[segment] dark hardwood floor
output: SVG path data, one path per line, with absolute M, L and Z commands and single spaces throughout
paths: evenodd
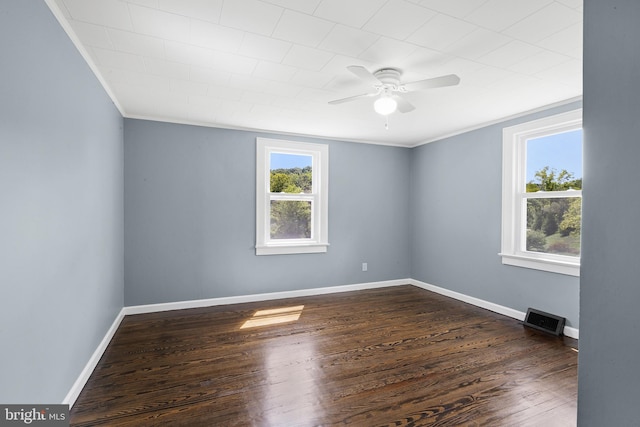
M 577 374 L 577 340 L 558 338 L 523 327 L 518 321 L 408 285 L 395 287 L 273 301 L 126 316 L 71 412 L 72 426 L 136 426 L 161 425 L 208 426 L 330 426 L 334 425 L 377 426 L 576 426 Z M 279 308 L 284 310 L 272 312 L 261 311 Z

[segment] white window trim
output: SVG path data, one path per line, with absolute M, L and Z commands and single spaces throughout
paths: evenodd
M 521 124 L 503 129 L 502 222 L 502 247 L 500 255 L 502 259 L 502 264 L 517 266 L 573 276 L 580 276 L 580 257 L 574 257 L 525 251 L 526 231 L 521 225 L 522 221 L 526 221 L 526 214 L 522 198 L 523 189 L 526 182 L 525 170 L 526 162 L 526 140 L 554 133 L 559 133 L 580 128 L 582 124 L 582 110 L 572 111 Z M 527 198 L 538 197 L 556 197 L 567 192 L 541 192 L 534 195 L 528 193 Z M 571 196 L 582 197 L 582 190 L 576 190 L 571 192 Z
M 298 254 L 309 253 L 325 253 L 329 245 L 328 238 L 328 145 L 263 138 L 258 137 L 256 141 L 257 150 L 256 181 L 256 255 Z M 312 157 L 312 193 L 296 195 L 283 193 L 270 193 L 270 161 L 271 153 L 283 153 L 304 155 Z M 310 239 L 270 239 L 270 210 L 271 200 L 288 200 L 286 199 L 305 200 L 312 200 L 312 234 Z

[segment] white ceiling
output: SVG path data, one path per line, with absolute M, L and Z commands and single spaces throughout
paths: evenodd
M 45 0 L 74 41 L 125 117 L 306 135 L 397 145 L 413 146 L 531 110 L 582 96 L 582 0 L 141 0 Z M 338 105 L 327 105 L 332 100 L 366 92 L 370 89 L 345 68 L 349 65 L 362 65 L 373 71 L 387 66 L 403 69 L 403 83 L 453 73 L 462 79 L 458 86 L 406 94 L 417 110 L 389 115 L 389 129 L 385 131 L 384 118 L 373 112 L 371 98 Z

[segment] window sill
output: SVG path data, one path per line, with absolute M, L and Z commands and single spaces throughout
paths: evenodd
M 579 262 L 562 261 L 558 260 L 543 259 L 519 255 L 499 253 L 502 258 L 502 264 L 540 270 L 561 274 L 579 277 L 580 275 L 580 266 Z
M 271 255 L 294 254 L 323 253 L 327 253 L 328 244 L 318 243 L 314 243 L 312 244 L 305 244 L 291 245 L 293 244 L 279 245 L 256 246 L 256 255 Z

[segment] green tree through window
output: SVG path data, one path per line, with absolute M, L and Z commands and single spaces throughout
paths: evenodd
M 270 238 L 275 239 L 294 239 L 311 238 L 312 201 L 288 200 L 272 200 L 270 207 Z M 307 194 L 312 193 L 312 166 L 304 166 L 306 167 L 280 168 L 270 170 L 270 193 Z
M 564 255 L 576 256 L 580 254 L 581 197 L 558 197 L 554 198 L 527 198 L 527 234 L 526 251 L 543 252 Z M 559 171 L 546 166 L 534 173 L 535 179 L 526 183 L 526 193 L 582 190 L 582 178 L 575 179 L 573 173 L 563 170 Z

